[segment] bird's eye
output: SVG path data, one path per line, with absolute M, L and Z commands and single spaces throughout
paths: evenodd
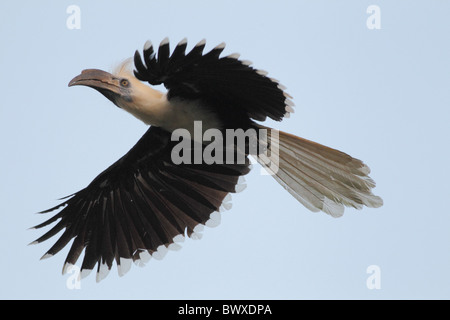
M 120 81 L 120 85 L 123 87 L 128 87 L 129 85 L 129 81 L 127 79 L 123 79 Z

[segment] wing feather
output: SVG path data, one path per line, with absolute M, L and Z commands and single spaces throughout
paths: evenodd
M 212 219 L 208 225 L 214 225 L 218 218 L 210 215 L 218 210 L 230 192 L 234 192 L 240 176 L 249 172 L 249 163 L 235 165 L 223 164 L 175 165 L 171 160 L 171 151 L 174 144 L 170 139 L 170 133 L 152 126 L 129 152 L 99 175 L 84 189 L 76 193 L 59 205 L 52 209 L 56 210 L 62 208 L 56 215 L 34 228 L 40 228 L 56 222 L 53 227 L 32 243 L 39 243 L 53 237 L 63 230 L 62 234 L 43 257 L 48 257 L 56 254 L 73 240 L 65 261 L 63 273 L 76 263 L 80 256 L 84 251 L 80 274 L 84 277 L 97 265 L 97 281 L 102 280 L 108 273 L 115 261 L 118 266 L 119 274 L 123 275 L 130 267 L 131 259 L 142 266 L 150 257 L 161 258 L 169 248 L 175 248 L 174 242 L 181 237 L 198 235 L 199 226 Z
M 182 40 L 176 47 L 170 56 L 168 40 L 164 39 L 161 44 L 156 55 L 152 46 L 144 49 L 143 54 L 144 63 L 140 54 L 137 50 L 134 57 L 135 63 L 135 76 L 142 81 L 146 81 L 153 85 L 164 84 L 168 90 L 168 98 L 199 99 L 225 119 L 231 113 L 240 117 L 234 117 L 258 120 L 262 121 L 269 117 L 279 122 L 286 114 L 286 95 L 277 81 L 266 76 L 266 73 L 253 68 L 247 63 L 238 59 L 238 55 L 220 56 L 226 46 L 223 42 L 204 55 L 205 41 L 198 42 L 189 53 L 185 54 L 187 41 Z

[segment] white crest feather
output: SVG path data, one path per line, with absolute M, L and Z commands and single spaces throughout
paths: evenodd
M 118 65 L 115 67 L 112 73 L 113 74 L 116 76 L 126 76 L 133 75 L 133 69 L 134 65 L 133 60 L 132 58 L 128 58 L 123 61 Z

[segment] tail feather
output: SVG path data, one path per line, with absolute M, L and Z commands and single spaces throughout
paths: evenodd
M 369 167 L 360 160 L 354 158 L 342 152 L 308 140 L 280 131 L 276 131 L 278 138 L 273 134 L 274 130 L 261 126 L 259 127 L 267 130 L 269 156 L 265 157 L 258 156 L 258 162 L 292 195 L 307 208 L 313 212 L 322 211 L 334 217 L 343 216 L 345 206 L 360 209 L 364 206 L 376 208 L 382 206 L 383 202 L 381 198 L 373 194 L 371 189 L 375 187 L 375 183 L 368 175 L 370 171 Z

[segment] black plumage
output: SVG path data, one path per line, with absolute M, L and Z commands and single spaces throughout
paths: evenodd
M 225 46 L 222 44 L 214 48 L 210 52 L 203 54 L 205 42 L 198 43 L 189 53 L 185 54 L 186 42 L 182 41 L 175 48 L 173 53 L 169 58 L 169 42 L 163 43 L 159 48 L 157 56 L 152 45 L 143 50 L 144 63 L 140 54 L 137 50 L 134 57 L 136 69 L 134 73 L 139 80 L 146 81 L 152 85 L 164 84 L 168 91 L 168 100 L 174 97 L 193 100 L 198 99 L 218 113 L 226 122 L 228 127 L 243 127 L 243 118 L 264 121 L 267 117 L 280 122 L 286 114 L 286 100 L 288 96 L 281 90 L 277 81 L 265 76 L 264 72 L 255 69 L 242 61 L 230 56 L 219 57 Z
M 171 140 L 171 133 L 156 127 L 151 127 L 128 153 L 96 177 L 87 187 L 72 195 L 58 206 L 42 212 L 46 213 L 64 206 L 62 210 L 50 219 L 34 227 L 39 228 L 46 226 L 60 219 L 56 225 L 34 242 L 38 243 L 48 239 L 65 229 L 62 235 L 43 257 L 54 255 L 67 245 L 70 240 L 75 238 L 65 262 L 74 266 L 84 248 L 85 253 L 81 267 L 82 270 L 92 270 L 96 264 L 105 265 L 110 269 L 115 259 L 119 266 L 123 259 L 139 260 L 142 252 L 146 251 L 150 254 L 154 254 L 160 246 L 168 247 L 177 235 L 192 235 L 196 226 L 205 224 L 210 218 L 211 213 L 219 210 L 226 195 L 234 192 L 240 177 L 249 172 L 249 161 L 242 164 L 173 164 L 170 151 L 177 142 Z

